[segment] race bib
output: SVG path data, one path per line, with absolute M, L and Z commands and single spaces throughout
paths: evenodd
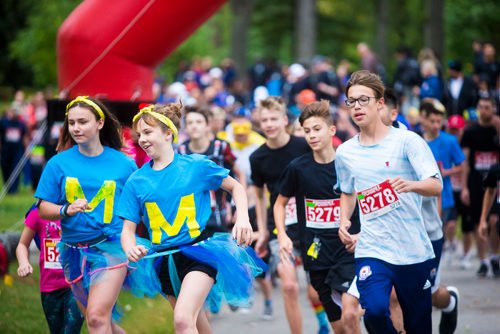
M 287 226 L 295 224 L 298 222 L 297 216 L 296 205 L 296 201 L 295 197 L 291 197 L 288 202 L 288 203 L 285 208 L 285 225 Z
M 21 129 L 17 128 L 7 128 L 5 134 L 5 138 L 6 142 L 15 143 L 19 142 L 21 139 Z
M 307 199 L 306 197 L 305 201 L 306 223 L 306 227 L 311 228 L 327 229 L 332 228 L 338 228 L 340 225 L 340 199 L 331 199 L 325 200 Z
M 44 269 L 62 269 L 62 265 L 59 261 L 59 252 L 57 248 L 57 245 L 60 240 L 59 238 L 47 238 L 43 240 L 44 252 Z
M 396 192 L 392 187 L 388 181 L 384 181 L 384 182 L 362 191 L 357 194 L 359 206 L 365 219 L 369 220 L 380 216 L 396 209 L 401 206 L 401 202 L 400 202 Z
M 474 166 L 477 171 L 486 171 L 490 169 L 490 167 L 498 162 L 499 154 L 498 152 L 481 152 L 477 151 L 479 152 L 475 152 Z

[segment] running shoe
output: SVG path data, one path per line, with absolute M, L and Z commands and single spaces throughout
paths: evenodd
M 472 264 L 469 259 L 465 256 L 461 259 L 460 264 L 461 269 L 466 270 L 470 269 L 472 266 Z
M 452 296 L 455 298 L 456 302 L 454 309 L 450 312 L 442 312 L 442 314 L 439 326 L 439 334 L 453 334 L 455 331 L 457 326 L 458 312 L 459 293 L 457 287 L 450 286 L 446 288 L 450 292 L 450 297 Z
M 264 311 L 261 317 L 264 320 L 273 320 L 274 318 L 274 314 L 272 304 L 268 304 L 264 306 Z
M 482 262 L 481 262 L 480 266 L 477 272 L 477 276 L 480 277 L 486 277 L 488 271 L 488 267 L 486 263 Z
M 497 278 L 499 278 L 500 276 L 500 266 L 499 259 L 497 258 L 492 258 L 491 260 L 490 258 L 490 263 L 494 277 Z
M 318 334 L 326 334 L 330 333 L 329 328 L 330 327 L 326 324 L 322 324 L 324 325 L 321 325 L 319 329 Z

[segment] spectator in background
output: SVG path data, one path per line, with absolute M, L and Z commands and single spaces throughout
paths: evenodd
M 465 77 L 462 71 L 462 65 L 460 61 L 454 60 L 448 61 L 448 69 L 449 79 L 445 87 L 444 102 L 448 115 L 464 115 L 464 111 L 475 108 L 477 101 L 477 87 L 471 78 Z
M 394 89 L 401 100 L 401 106 L 403 114 L 406 114 L 410 106 L 418 106 L 418 98 L 413 93 L 413 88 L 420 86 L 420 76 L 419 65 L 416 59 L 412 55 L 411 51 L 408 47 L 402 46 L 396 50 L 395 57 L 397 61 L 397 65 L 394 77 Z
M 315 92 L 317 100 L 327 100 L 334 105 L 337 105 L 338 99 L 340 92 L 340 83 L 330 60 L 323 56 L 317 55 L 311 60 L 311 72 L 308 78 L 303 79 L 308 81 L 308 88 Z
M 20 109 L 9 108 L 0 119 L 0 161 L 4 184 L 5 185 L 17 166 L 21 159 L 25 148 L 25 143 L 27 136 L 27 128 L 25 124 L 18 113 Z M 19 175 L 17 175 L 11 186 L 8 190 L 8 193 L 12 194 L 17 193 L 19 184 Z
M 338 106 L 343 105 L 346 98 L 345 95 L 345 90 L 346 86 L 351 74 L 349 61 L 345 59 L 342 59 L 339 63 L 336 71 L 337 75 L 340 85 L 340 90 L 341 90 L 338 101 Z
M 438 75 L 438 71 L 436 65 L 436 63 L 430 60 L 424 60 L 421 64 L 420 70 L 422 78 L 423 79 L 420 88 L 420 99 L 430 98 L 434 98 L 441 101 L 443 96 L 442 91 L 442 83 Z
M 482 57 L 478 57 L 474 65 L 474 77 L 477 83 L 480 78 L 485 78 L 488 84 L 488 89 L 494 90 L 496 87 L 498 79 L 500 75 L 500 62 L 496 58 L 496 51 L 494 46 L 490 43 L 485 43 L 482 48 Z
M 40 91 L 36 92 L 27 108 L 29 117 L 28 126 L 28 140 L 31 141 L 38 138 L 38 142 L 34 143 L 34 146 L 31 152 L 29 163 L 30 164 L 32 188 L 35 190 L 40 179 L 43 168 L 45 164 L 45 148 L 42 144 L 43 137 L 42 128 L 42 124 L 46 121 L 48 113 L 45 98 L 43 92 Z
M 362 42 L 357 45 L 357 51 L 361 59 L 361 69 L 367 70 L 380 76 L 383 82 L 386 82 L 386 76 L 385 69 L 382 63 L 381 64 L 376 55 L 370 48 L 366 43 Z

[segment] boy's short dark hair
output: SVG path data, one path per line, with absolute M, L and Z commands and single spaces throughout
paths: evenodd
M 299 122 L 303 127 L 303 123 L 308 119 L 312 117 L 319 117 L 325 120 L 328 125 L 333 125 L 333 118 L 330 112 L 330 103 L 326 100 L 322 100 L 318 102 L 313 102 L 306 105 L 299 117 Z

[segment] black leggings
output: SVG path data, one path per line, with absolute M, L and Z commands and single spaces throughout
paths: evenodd
M 84 318 L 79 309 L 76 300 L 73 295 L 70 288 L 65 288 L 49 292 L 42 292 L 41 297 L 42 305 L 51 334 L 65 334 L 80 333 Z

